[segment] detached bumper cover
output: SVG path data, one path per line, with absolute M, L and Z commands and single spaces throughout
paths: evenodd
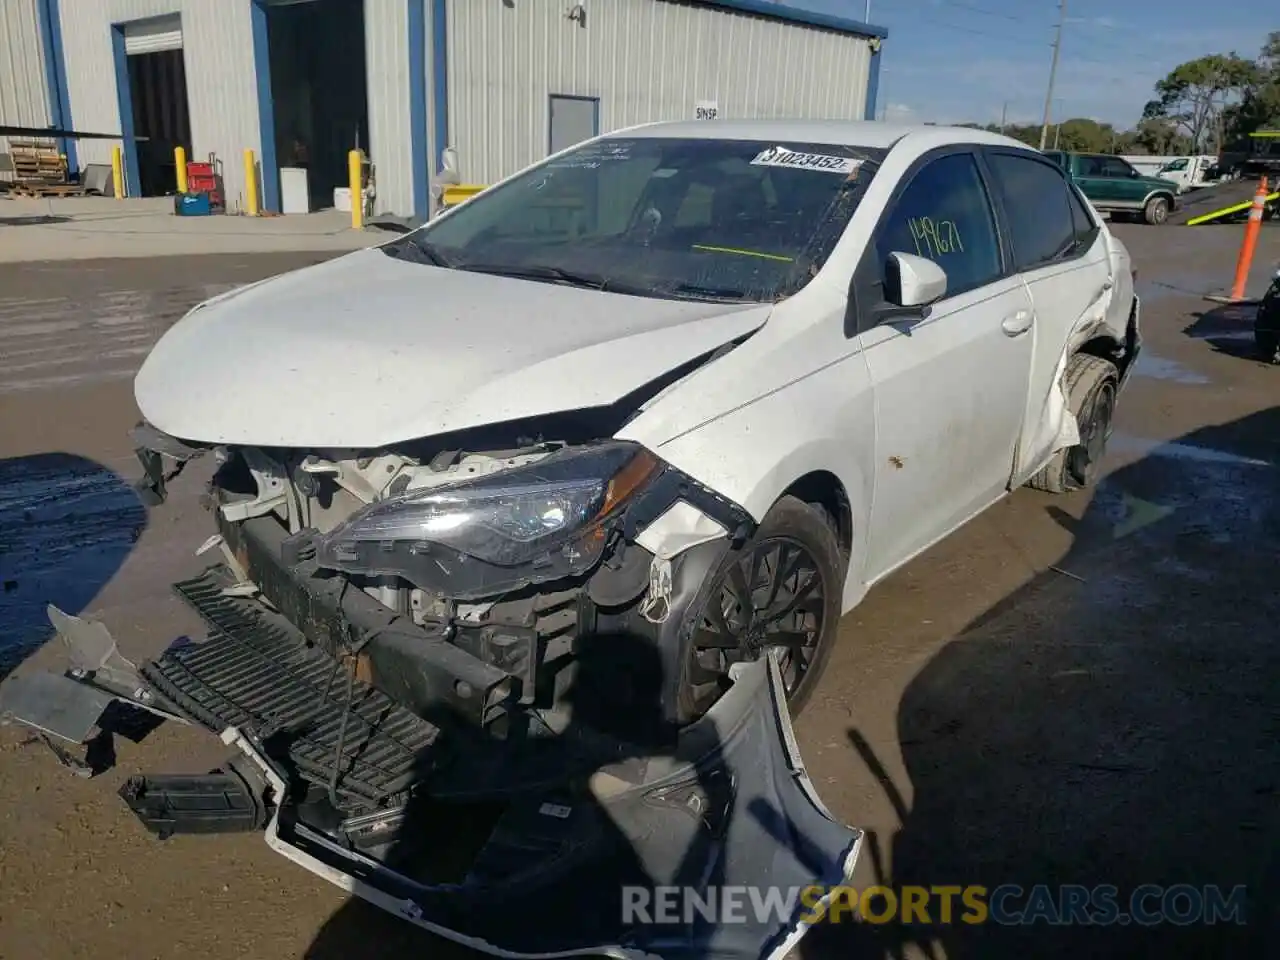
M 797 891 L 846 883 L 853 870 L 864 834 L 835 822 L 818 799 L 796 750 L 775 660 L 745 665 L 732 688 L 704 719 L 683 732 L 673 756 L 645 757 L 642 777 L 635 778 L 636 760 L 597 772 L 581 796 L 533 797 L 510 808 L 462 884 L 423 887 L 297 823 L 285 802 L 267 827 L 266 840 L 275 851 L 345 890 L 434 933 L 495 956 L 556 957 L 580 954 L 622 957 L 775 958 L 785 955 L 807 930 L 806 919 L 816 900 L 799 898 Z M 232 729 L 223 735 L 253 758 L 278 791 L 287 788 L 259 747 Z M 734 917 L 716 915 L 725 896 L 737 893 Z M 771 896 L 780 897 L 772 908 L 755 909 Z M 662 910 L 675 896 L 674 921 Z
M 221 738 L 241 751 L 235 761 L 209 775 L 132 778 L 120 793 L 147 827 L 158 834 L 265 829 L 267 844 L 320 877 L 427 930 L 495 956 L 546 957 L 585 955 L 742 960 L 783 957 L 802 936 L 824 898 L 814 893 L 849 881 L 864 834 L 835 822 L 816 795 L 796 748 L 776 659 L 737 666 L 732 687 L 702 720 L 682 730 L 667 747 L 621 748 L 591 775 L 517 795 L 508 801 L 459 875 L 432 886 L 419 883 L 385 865 L 401 862 L 395 844 L 417 847 L 425 836 L 466 830 L 468 804 L 419 804 L 411 791 L 399 807 L 382 805 L 424 773 L 417 763 L 434 755 L 435 727 L 382 701 L 376 691 L 356 682 L 350 744 L 338 783 L 343 796 L 377 807 L 371 815 L 353 818 L 337 833 L 309 825 L 308 796 L 323 777 L 333 723 L 323 705 L 323 660 L 295 663 L 280 675 L 270 672 L 288 653 L 260 630 L 254 644 L 225 635 L 220 643 L 183 645 L 143 669 L 139 688 L 127 699 L 111 692 L 120 680 L 138 677 L 97 626 L 67 617 L 59 623 L 80 674 L 4 685 L 0 706 L 12 719 L 68 743 L 81 742 L 113 698 L 180 720 L 184 713 L 210 725 L 221 715 L 243 716 L 246 727 L 226 727 Z M 212 688 L 185 680 L 234 665 L 254 677 L 233 700 L 200 702 Z M 381 820 L 395 821 L 392 846 L 373 859 L 354 834 Z M 262 684 L 298 685 L 305 675 L 308 696 L 294 698 L 292 686 L 254 700 Z M 285 744 L 277 743 L 281 720 L 294 731 Z M 56 698 L 36 681 L 59 683 Z M 217 630 L 239 632 L 230 621 Z M 278 713 L 275 725 L 263 713 Z

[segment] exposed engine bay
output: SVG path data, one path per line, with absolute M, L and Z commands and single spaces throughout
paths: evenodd
M 501 739 L 561 734 L 572 720 L 565 698 L 582 654 L 595 638 L 625 633 L 645 638 L 661 656 L 663 624 L 672 617 L 672 560 L 699 545 L 716 557 L 750 535 L 752 523 L 746 512 L 660 461 L 639 445 L 616 441 L 573 443 L 532 441 L 499 449 L 406 449 L 374 451 L 305 451 L 218 447 L 206 505 L 215 512 L 226 568 L 235 581 L 223 590 L 285 615 L 315 644 L 335 655 L 350 651 L 352 636 L 359 637 L 365 668 L 392 685 L 408 707 L 422 714 L 444 711 Z M 181 463 L 205 452 L 141 426 L 136 434 L 152 497 L 163 496 L 164 456 Z M 393 636 L 432 651 L 406 680 L 402 662 L 378 670 Z M 332 621 L 316 615 L 316 598 L 335 593 Z M 666 702 L 663 720 L 677 724 L 693 719 Z M 379 624 L 378 633 L 360 627 L 361 616 Z

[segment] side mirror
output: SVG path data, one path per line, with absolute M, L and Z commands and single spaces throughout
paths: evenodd
M 947 293 L 947 277 L 945 271 L 931 260 L 915 255 L 899 252 L 893 252 L 888 255 L 885 265 L 884 288 L 885 300 L 895 308 L 892 312 L 897 316 L 926 315 L 928 306 L 939 300 Z

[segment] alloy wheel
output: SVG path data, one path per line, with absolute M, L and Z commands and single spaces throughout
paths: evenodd
M 782 648 L 781 672 L 786 695 L 791 700 L 809 675 L 823 632 L 828 585 L 821 566 L 803 544 L 786 536 L 761 540 L 718 575 L 692 639 L 688 679 L 700 714 L 725 690 L 729 668 L 733 663 L 756 660 L 769 648 Z

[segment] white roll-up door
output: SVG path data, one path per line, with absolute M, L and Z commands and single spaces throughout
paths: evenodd
M 182 31 L 180 14 L 172 15 L 126 25 L 124 29 L 125 41 L 126 54 L 137 54 L 182 49 Z

